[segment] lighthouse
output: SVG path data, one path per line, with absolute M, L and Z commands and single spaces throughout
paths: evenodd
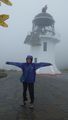
M 55 48 L 56 44 L 60 42 L 60 40 L 57 36 L 55 32 L 55 21 L 52 15 L 48 13 L 47 12 L 47 5 L 44 5 L 46 6 L 42 8 L 42 12 L 35 16 L 32 22 L 32 30 L 26 37 L 24 43 L 30 45 L 30 54 L 33 55 L 34 58 L 34 62 L 48 62 L 52 64 L 52 66 L 46 67 L 41 68 L 37 70 L 37 73 L 40 74 L 60 74 L 60 72 L 57 67 L 55 61 Z

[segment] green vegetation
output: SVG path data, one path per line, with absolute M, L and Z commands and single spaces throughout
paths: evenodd
M 8 77 L 7 76 L 7 74 L 5 70 L 0 70 L 0 78 Z
M 63 72 L 68 72 L 68 68 L 61 70 Z

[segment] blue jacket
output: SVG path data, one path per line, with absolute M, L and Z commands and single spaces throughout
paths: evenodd
M 22 82 L 32 83 L 35 82 L 36 72 L 36 70 L 42 67 L 49 66 L 52 64 L 48 63 L 24 63 L 10 62 L 6 62 L 6 64 L 13 65 L 18 67 L 22 69 L 22 73 L 23 72 L 21 77 L 20 80 Z

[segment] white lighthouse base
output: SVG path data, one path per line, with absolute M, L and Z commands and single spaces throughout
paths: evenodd
M 61 74 L 61 73 L 57 68 L 56 66 L 49 66 L 47 67 L 43 67 L 37 70 L 36 73 L 39 74 L 51 74 L 49 75 Z

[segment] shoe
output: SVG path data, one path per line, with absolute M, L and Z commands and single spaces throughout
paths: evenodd
M 33 107 L 35 106 L 31 103 L 29 107 L 31 109 L 35 108 Z
M 28 100 L 26 96 L 25 100 L 23 100 L 23 102 L 22 106 L 25 106 Z
M 21 106 L 21 107 L 25 107 L 26 106 L 26 102 L 24 101 L 22 105 Z

